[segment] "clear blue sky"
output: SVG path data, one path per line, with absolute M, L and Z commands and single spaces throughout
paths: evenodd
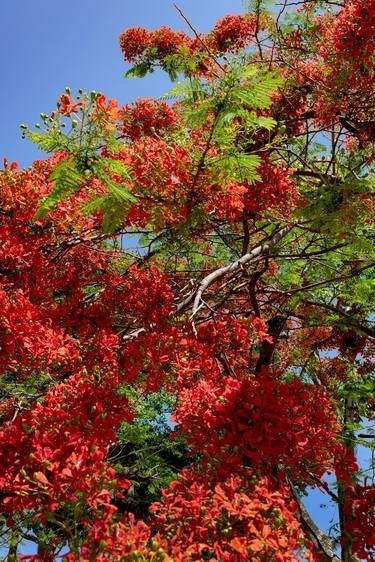
M 139 26 L 155 28 L 163 24 L 188 31 L 186 25 L 174 7 L 172 0 L 78 0 L 74 3 L 55 0 L 1 0 L 0 5 L 0 19 L 2 26 L 0 37 L 0 63 L 1 74 L 0 99 L 0 163 L 4 156 L 19 162 L 21 166 L 29 165 L 33 159 L 42 157 L 42 153 L 28 141 L 22 141 L 19 126 L 22 122 L 31 125 L 38 121 L 40 112 L 49 113 L 54 107 L 58 97 L 68 85 L 76 92 L 80 86 L 87 91 L 96 90 L 118 99 L 121 104 L 139 97 L 150 97 L 160 95 L 169 89 L 168 80 L 160 73 L 142 80 L 124 80 L 123 76 L 126 69 L 118 43 L 118 36 L 126 27 Z M 207 31 L 217 19 L 228 13 L 239 13 L 244 10 L 241 0 L 176 0 L 178 4 L 199 30 Z
M 87 91 L 94 89 L 116 98 L 123 104 L 137 97 L 155 97 L 169 90 L 169 80 L 160 72 L 141 80 L 124 80 L 123 75 L 127 69 L 118 46 L 118 36 L 126 27 L 139 26 L 155 28 L 163 24 L 174 28 L 187 30 L 186 25 L 173 6 L 172 0 L 79 0 L 75 3 L 55 0 L 1 0 L 0 5 L 0 19 L 2 26 L 0 41 L 1 84 L 0 89 L 0 168 L 3 156 L 20 163 L 21 167 L 28 166 L 35 158 L 43 158 L 43 153 L 28 141 L 21 139 L 19 124 L 24 123 L 31 125 L 38 121 L 40 112 L 49 113 L 54 107 L 57 99 L 68 85 L 76 92 L 80 87 Z M 178 4 L 197 29 L 204 32 L 211 28 L 217 19 L 228 13 L 239 13 L 243 11 L 242 0 L 177 0 Z M 332 514 L 332 509 L 320 510 L 318 505 L 328 502 L 326 497 L 316 492 L 307 499 L 309 511 L 321 526 L 327 530 Z

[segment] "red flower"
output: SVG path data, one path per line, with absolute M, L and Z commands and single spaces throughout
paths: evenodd
M 69 115 L 77 110 L 77 108 L 81 107 L 82 106 L 82 102 L 72 103 L 72 98 L 70 95 L 66 94 L 62 94 L 59 99 L 58 102 L 58 109 L 61 114 L 65 115 Z
M 248 45 L 253 39 L 256 26 L 256 21 L 253 15 L 248 14 L 246 15 L 228 15 L 217 21 L 212 33 L 214 46 L 219 52 L 224 52 L 234 50 L 238 50 Z
M 131 63 L 135 63 L 139 61 L 140 57 L 144 54 L 149 45 L 150 40 L 151 36 L 151 32 L 143 28 L 129 28 L 123 33 L 119 36 L 120 47 L 123 52 L 125 60 Z

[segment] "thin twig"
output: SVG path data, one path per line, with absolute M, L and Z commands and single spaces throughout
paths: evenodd
M 189 20 L 175 2 L 174 6 L 184 20 L 187 24 L 203 47 L 208 53 L 209 55 L 217 65 L 224 73 L 226 72 L 224 67 L 218 62 L 216 58 L 213 54 L 212 52 L 202 39 L 200 35 L 193 26 Z

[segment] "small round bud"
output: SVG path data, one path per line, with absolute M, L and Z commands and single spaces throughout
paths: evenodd
M 71 88 L 70 87 L 66 87 L 65 90 L 68 95 L 71 95 Z

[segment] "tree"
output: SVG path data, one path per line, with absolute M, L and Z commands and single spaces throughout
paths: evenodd
M 5 541 L 9 544 L 8 560 L 20 560 L 19 542 L 26 538 L 35 542 L 39 552 L 28 560 L 174 560 L 267 561 L 310 560 L 337 561 L 370 560 L 373 552 L 373 481 L 357 467 L 356 444 L 372 444 L 373 381 L 371 374 L 375 334 L 373 324 L 373 211 L 371 204 L 374 127 L 373 98 L 374 2 L 366 0 L 285 2 L 277 13 L 255 0 L 243 15 L 223 17 L 209 34 L 199 34 L 187 19 L 191 35 L 164 27 L 154 31 L 139 28 L 126 30 L 119 39 L 125 60 L 133 65 L 127 77 L 140 77 L 160 66 L 178 84 L 161 100 L 140 99 L 123 107 L 97 93 L 62 94 L 52 115 L 44 115 L 37 133 L 23 125 L 24 134 L 51 155 L 25 171 L 5 162 L 1 176 L 1 377 L 0 487 Z M 339 506 L 338 555 L 333 541 L 314 524 L 302 501 L 308 486 L 323 489 Z M 336 485 L 326 482 L 326 474 L 335 474 Z

